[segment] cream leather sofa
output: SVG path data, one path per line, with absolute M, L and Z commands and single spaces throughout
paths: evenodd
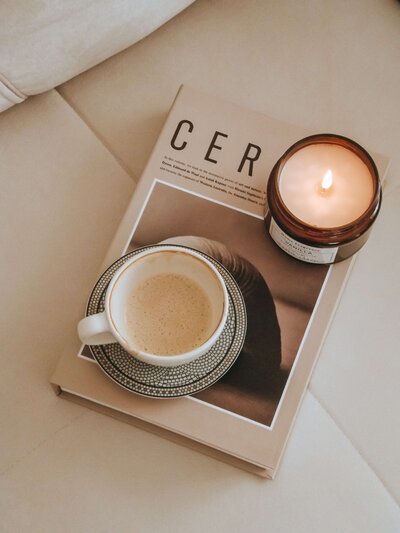
M 400 4 L 390 1 L 327 1 L 199 0 L 173 18 L 191 1 L 175 1 L 55 2 L 8 0 L 0 3 L 0 99 L 3 109 L 41 91 L 0 114 L 1 378 L 0 517 L 3 532 L 89 531 L 192 532 L 400 532 L 399 381 L 399 245 L 400 200 L 399 113 L 400 68 L 398 51 Z M 381 215 L 366 247 L 361 251 L 330 330 L 276 479 L 269 483 L 56 397 L 47 382 L 62 351 L 77 351 L 76 323 L 82 314 L 89 289 L 179 85 L 186 82 L 281 119 L 297 123 L 316 132 L 329 131 L 344 134 L 392 158 Z

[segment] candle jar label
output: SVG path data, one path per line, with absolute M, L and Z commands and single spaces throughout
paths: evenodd
M 285 233 L 276 223 L 272 217 L 271 218 L 269 232 L 272 238 L 281 249 L 290 255 L 300 260 L 311 263 L 318 264 L 329 264 L 334 262 L 339 247 L 322 248 L 310 246 L 297 241 Z

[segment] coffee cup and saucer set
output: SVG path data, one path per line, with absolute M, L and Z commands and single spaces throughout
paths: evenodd
M 221 378 L 234 364 L 242 349 L 246 333 L 247 321 L 245 304 L 240 290 L 231 273 L 212 257 L 186 246 L 159 244 L 138 249 L 123 256 L 110 266 L 98 280 L 89 298 L 86 315 L 78 324 L 78 333 L 82 342 L 88 346 L 95 360 L 108 377 L 129 391 L 152 398 L 175 398 L 196 393 L 210 386 Z

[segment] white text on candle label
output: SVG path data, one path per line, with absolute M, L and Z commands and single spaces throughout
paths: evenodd
M 289 236 L 277 225 L 272 217 L 269 232 L 272 238 L 279 247 L 291 256 L 303 261 L 316 264 L 329 264 L 333 262 L 336 256 L 339 247 L 329 248 L 321 248 L 309 246 L 299 242 Z

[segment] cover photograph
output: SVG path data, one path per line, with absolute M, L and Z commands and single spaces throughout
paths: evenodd
M 128 246 L 126 252 L 157 244 L 173 244 L 190 247 L 211 256 L 224 266 L 234 277 L 244 297 L 247 315 L 247 330 L 243 348 L 235 363 L 219 381 L 192 397 L 267 426 L 271 425 L 312 313 L 325 280 L 329 267 L 325 265 L 311 265 L 295 260 L 279 249 L 268 234 L 262 217 L 230 208 L 156 179 Z M 91 348 L 85 346 L 81 356 L 93 359 Z

